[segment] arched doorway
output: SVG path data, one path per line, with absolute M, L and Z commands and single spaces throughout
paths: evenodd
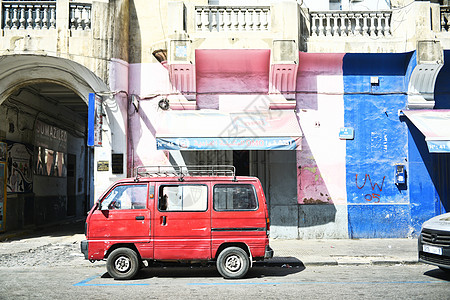
M 87 133 L 88 97 L 89 93 L 109 92 L 107 86 L 88 69 L 72 61 L 53 57 L 44 57 L 29 55 L 16 55 L 3 58 L 0 62 L 0 69 L 7 70 L 0 75 L 0 146 L 7 150 L 4 159 L 6 186 L 6 198 L 0 206 L 2 217 L 0 231 L 11 230 L 34 225 L 41 225 L 63 220 L 69 217 L 83 217 L 90 206 L 93 196 L 93 164 L 94 150 L 86 146 Z

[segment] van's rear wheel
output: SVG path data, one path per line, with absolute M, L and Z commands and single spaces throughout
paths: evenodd
M 216 264 L 219 272 L 224 278 L 229 279 L 238 279 L 244 277 L 249 270 L 250 262 L 248 254 L 242 249 L 238 247 L 230 247 L 223 250 L 219 255 Z
M 114 279 L 123 280 L 131 279 L 136 275 L 139 270 L 140 265 L 138 257 L 135 251 L 131 249 L 127 248 L 118 248 L 111 252 L 111 253 L 108 257 L 106 265 L 107 271 Z

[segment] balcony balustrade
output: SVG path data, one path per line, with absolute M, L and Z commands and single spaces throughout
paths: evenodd
M 3 1 L 2 4 L 3 22 L 2 26 L 4 30 L 27 29 L 56 29 L 56 0 L 52 1 Z
M 256 7 L 244 6 L 239 7 L 227 6 L 195 6 L 196 18 L 196 31 L 212 32 L 233 31 L 266 31 L 270 30 L 270 6 L 260 6 Z
M 2 10 L 3 20 L 2 29 L 6 31 L 11 30 L 26 30 L 30 29 L 47 30 L 56 28 L 56 0 L 48 1 L 2 1 Z M 91 27 L 91 4 L 77 3 L 69 3 L 69 28 L 72 30 L 89 30 Z
M 382 37 L 391 36 L 391 27 L 390 27 L 392 12 L 388 11 L 369 12 L 349 11 L 328 11 L 324 12 L 310 12 L 311 24 L 310 36 L 315 37 L 336 37 L 359 36 Z

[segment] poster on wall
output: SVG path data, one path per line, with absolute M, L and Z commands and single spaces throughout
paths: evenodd
M 0 232 L 4 231 L 5 225 L 4 227 L 5 218 L 6 198 L 7 194 L 6 193 L 6 162 L 0 162 Z
M 33 150 L 32 146 L 27 145 L 20 143 L 12 142 L 8 142 L 7 159 L 7 193 L 27 193 L 32 192 L 32 158 Z
M 67 154 L 42 147 L 36 147 L 35 156 L 35 163 L 36 163 L 34 171 L 36 175 L 52 176 L 57 177 L 67 177 L 67 168 L 66 164 L 67 158 Z
M 4 142 L 0 142 L 0 162 L 2 161 L 6 161 L 7 149 L 7 144 Z

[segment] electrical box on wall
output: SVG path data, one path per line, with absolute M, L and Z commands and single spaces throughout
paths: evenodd
M 404 165 L 399 164 L 394 166 L 394 180 L 396 185 L 401 185 L 406 184 L 406 172 L 405 165 Z

